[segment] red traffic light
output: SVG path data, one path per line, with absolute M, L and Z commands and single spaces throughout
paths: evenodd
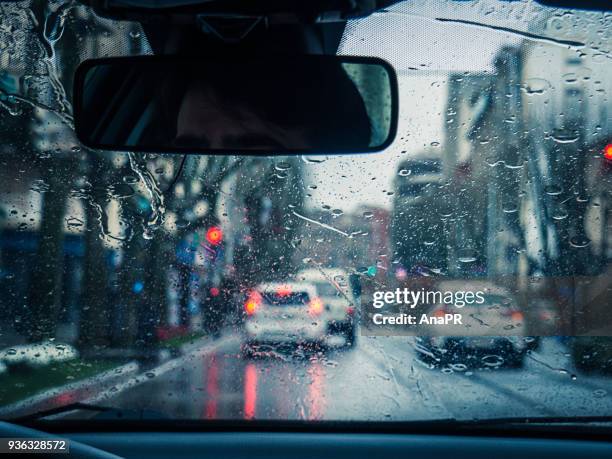
M 213 226 L 208 229 L 206 235 L 206 240 L 212 245 L 217 245 L 221 243 L 222 242 L 223 234 L 221 228 L 217 227 L 218 226 Z
M 603 152 L 604 158 L 607 160 L 612 161 L 612 143 L 609 143 L 604 147 Z

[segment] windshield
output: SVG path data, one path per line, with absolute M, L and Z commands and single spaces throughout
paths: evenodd
M 8 418 L 77 402 L 158 413 L 173 419 L 236 419 L 385 421 L 600 415 L 612 413 L 611 193 L 612 189 L 612 44 L 609 13 L 546 8 L 530 1 L 405 1 L 347 23 L 337 54 L 385 58 L 395 69 L 399 86 L 398 136 L 386 150 L 376 154 L 269 157 L 173 155 L 96 151 L 81 146 L 73 133 L 72 86 L 76 66 L 88 58 L 152 54 L 149 38 L 140 23 L 105 19 L 76 2 L 1 2 L 0 8 L 0 417 Z M 354 76 L 369 98 L 387 97 L 376 91 L 375 75 Z M 406 333 L 414 310 L 418 323 Z

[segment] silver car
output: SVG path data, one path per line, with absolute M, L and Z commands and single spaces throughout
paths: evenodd
M 448 363 L 464 363 L 470 366 L 500 366 L 521 367 L 530 341 L 526 333 L 525 319 L 522 311 L 518 308 L 516 300 L 506 288 L 487 281 L 461 280 L 439 282 L 437 289 L 442 292 L 477 291 L 483 292 L 484 303 L 467 305 L 459 309 L 441 305 L 434 305 L 431 312 L 436 316 L 442 316 L 447 313 L 461 311 L 462 321 L 459 332 L 456 325 L 439 325 L 422 327 L 423 336 L 417 337 L 417 347 L 422 358 L 433 363 L 443 364 Z

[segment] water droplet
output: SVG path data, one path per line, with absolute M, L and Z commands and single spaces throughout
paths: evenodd
M 180 219 L 176 221 L 175 226 L 178 229 L 182 229 L 187 228 L 190 224 L 191 223 L 187 220 L 183 219 Z
M 73 229 L 82 227 L 85 223 L 83 221 L 75 217 L 70 217 L 66 219 L 66 223 L 68 227 Z
M 278 171 L 285 171 L 290 169 L 292 165 L 286 162 L 280 162 L 276 164 L 275 165 L 275 169 Z
M 562 220 L 568 217 L 568 213 L 566 209 L 564 207 L 560 206 L 556 206 L 553 210 L 551 214 L 551 217 L 555 220 Z
M 556 129 L 550 136 L 555 142 L 562 144 L 575 143 L 579 138 L 579 132 L 575 130 L 560 129 Z
M 504 360 L 501 356 L 492 354 L 487 355 L 483 356 L 481 360 L 484 365 L 488 367 L 497 367 L 501 366 L 504 362 Z
M 318 164 L 323 162 L 327 159 L 323 157 L 312 157 L 302 156 L 302 161 L 308 164 Z
M 570 245 L 573 247 L 578 248 L 582 248 L 587 247 L 590 243 L 591 241 L 586 236 L 578 235 L 580 236 L 575 236 L 570 239 Z
M 511 162 L 507 161 L 503 162 L 504 167 L 508 169 L 520 169 L 524 167 L 525 163 L 525 161 L 519 158 L 516 158 L 516 162 Z
M 603 398 L 607 396 L 607 391 L 604 389 L 597 389 L 593 391 L 593 394 L 595 398 Z
M 578 80 L 578 75 L 577 77 L 576 73 L 567 73 L 562 76 L 564 82 L 568 84 L 573 84 L 577 82 Z
M 340 209 L 333 209 L 331 213 L 332 213 L 333 216 L 337 217 L 343 215 L 344 212 Z
M 549 81 L 544 79 L 538 78 L 531 78 L 526 80 L 524 84 L 521 88 L 521 90 L 530 96 L 542 95 L 550 89 L 551 85 Z
M 552 196 L 559 195 L 563 192 L 563 190 L 561 186 L 554 184 L 550 184 L 552 185 L 547 185 L 545 188 L 545 193 Z
M 50 188 L 48 184 L 44 182 L 44 180 L 39 179 L 32 181 L 32 187 L 31 185 L 30 189 L 35 192 L 42 193 L 47 192 Z
M 590 202 L 589 201 L 589 197 L 585 195 L 580 195 L 576 196 L 576 201 L 582 203 Z
M 146 228 L 143 232 L 142 237 L 147 240 L 152 240 L 154 236 L 154 230 L 153 230 L 150 228 Z
M 338 366 L 338 362 L 333 360 L 324 359 L 323 364 L 324 365 L 328 367 L 336 367 Z
M 411 170 L 407 169 L 401 169 L 400 171 L 399 169 L 398 175 L 403 177 L 407 176 L 411 174 Z
M 499 165 L 503 165 L 504 163 L 504 161 L 492 156 L 489 156 L 485 158 L 485 163 L 490 166 L 493 167 L 495 167 Z
M 514 213 L 518 211 L 518 207 L 516 203 L 510 202 L 506 202 L 508 203 L 504 203 L 502 207 L 502 211 L 505 213 Z
M 476 261 L 477 259 L 477 253 L 475 250 L 471 249 L 459 249 L 457 252 L 457 260 L 462 263 L 471 263 Z
M 139 182 L 139 178 L 137 176 L 131 175 L 127 175 L 123 177 L 123 181 L 127 184 L 135 184 Z
M 453 371 L 462 372 L 466 371 L 468 367 L 465 364 L 461 363 L 456 363 L 454 364 L 450 364 L 449 366 Z
M 440 208 L 439 213 L 439 215 L 443 218 L 447 218 L 451 217 L 454 213 L 454 210 L 448 205 L 444 205 Z

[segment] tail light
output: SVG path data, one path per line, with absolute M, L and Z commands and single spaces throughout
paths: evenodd
M 524 318 L 523 314 L 519 311 L 513 311 L 511 315 L 512 321 L 515 322 L 522 323 Z
M 355 311 L 355 307 L 353 306 L 349 306 L 346 311 L 348 315 L 354 315 Z
M 609 161 L 612 161 L 612 143 L 608 143 L 604 148 L 603 153 L 605 159 Z
M 320 298 L 316 297 L 310 301 L 309 306 L 309 313 L 312 315 L 320 315 L 323 310 L 323 303 Z
M 246 314 L 250 316 L 254 314 L 259 308 L 262 302 L 261 296 L 258 292 L 254 291 L 249 294 L 244 306 Z
M 435 317 L 445 317 L 445 316 L 448 312 L 447 308 L 441 307 L 432 312 Z

